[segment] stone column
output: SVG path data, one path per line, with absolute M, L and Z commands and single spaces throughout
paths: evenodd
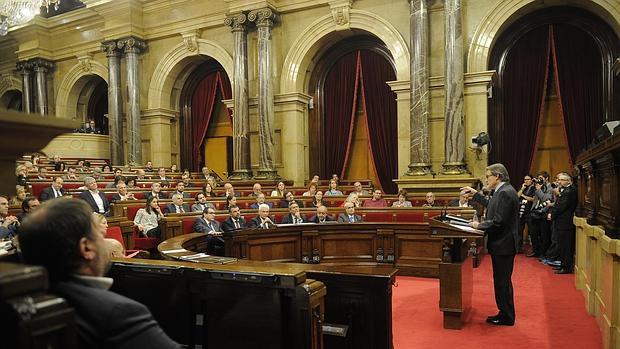
M 128 140 L 128 164 L 142 164 L 141 143 L 140 101 L 139 78 L 139 66 L 138 62 L 139 54 L 145 50 L 147 46 L 146 42 L 135 37 L 128 37 L 117 41 L 118 48 L 123 50 L 126 58 L 127 76 L 128 102 L 129 107 L 128 114 L 127 128 Z
M 461 13 L 461 0 L 445 0 L 445 5 L 444 9 L 445 13 L 445 160 L 442 171 L 443 174 L 462 174 L 467 172 L 467 168 L 464 162 L 465 143 L 464 136 L 464 115 L 463 111 L 464 97 L 464 86 L 463 82 L 464 76 L 464 66 L 463 45 Z
M 252 174 L 250 156 L 250 149 L 249 130 L 250 126 L 248 100 L 248 67 L 247 44 L 247 17 L 245 13 L 239 13 L 225 19 L 225 24 L 231 28 L 234 38 L 234 44 L 233 91 L 234 95 L 233 134 L 233 171 L 229 178 L 235 180 L 242 180 L 252 178 Z
M 265 8 L 251 11 L 248 16 L 249 20 L 256 23 L 258 40 L 258 66 L 259 83 L 258 106 L 258 116 L 259 120 L 258 125 L 260 149 L 259 168 L 255 177 L 257 179 L 274 179 L 279 177 L 274 167 L 274 112 L 273 89 L 271 81 L 272 62 L 271 43 L 271 31 L 277 16 L 270 8 Z
M 108 59 L 108 118 L 110 145 L 110 154 L 112 166 L 120 166 L 125 164 L 124 160 L 122 110 L 122 100 L 120 82 L 120 58 L 121 54 L 115 40 L 102 42 L 102 50 Z
M 16 67 L 22 76 L 22 106 L 23 112 L 28 113 L 32 113 L 31 107 L 32 101 L 31 88 L 32 90 L 31 83 L 32 67 L 30 63 L 26 61 L 21 61 L 17 63 Z
M 410 163 L 406 175 L 427 175 L 432 173 L 430 158 L 429 129 L 430 105 L 429 80 L 429 40 L 428 9 L 427 0 L 410 0 L 410 40 L 411 49 L 410 86 Z
M 30 61 L 35 73 L 35 108 L 36 112 L 44 116 L 48 114 L 47 94 L 47 72 L 53 69 L 54 63 L 48 60 L 40 58 L 35 58 Z

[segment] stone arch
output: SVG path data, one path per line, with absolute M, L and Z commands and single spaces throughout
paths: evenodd
M 13 75 L 9 75 L 0 80 L 0 97 L 1 97 L 6 93 L 10 91 L 16 91 L 23 92 L 22 89 L 22 81 L 14 76 Z
M 337 31 L 337 27 L 330 13 L 318 19 L 308 26 L 298 37 L 289 51 L 284 62 L 281 78 L 281 93 L 297 92 L 306 90 L 306 72 L 312 63 L 313 59 L 323 46 L 322 41 L 329 34 Z M 410 80 L 410 55 L 407 44 L 396 28 L 383 18 L 375 14 L 360 10 L 350 9 L 350 28 L 362 30 L 372 34 L 379 38 L 387 47 L 394 59 L 397 80 Z
M 468 72 L 488 71 L 488 65 L 492 46 L 503 30 L 518 18 L 525 14 L 542 8 L 539 0 L 506 0 L 500 2 L 482 19 L 473 36 L 468 50 L 467 69 Z M 590 11 L 599 16 L 611 26 L 616 33 L 620 34 L 620 24 L 616 19 L 620 18 L 620 6 L 617 5 L 617 0 L 591 0 L 589 1 L 571 2 L 570 5 L 581 7 Z
M 194 51 L 190 51 L 185 43 L 181 43 L 171 49 L 161 60 L 154 71 L 149 87 L 147 101 L 147 108 L 150 109 L 162 108 L 171 110 L 175 110 L 175 104 L 171 97 L 174 86 L 180 76 L 191 66 L 203 61 L 205 56 L 215 59 L 224 69 L 232 81 L 233 67 L 233 60 L 231 55 L 223 48 L 214 42 L 206 39 L 197 39 L 197 49 Z
M 75 118 L 76 114 L 75 107 L 79 98 L 80 93 L 89 80 L 88 77 L 93 75 L 101 77 L 108 84 L 108 74 L 107 67 L 100 63 L 92 60 L 88 66 L 91 69 L 85 69 L 85 65 L 81 63 L 77 64 L 70 69 L 60 84 L 59 87 L 56 99 L 56 116 L 60 118 Z

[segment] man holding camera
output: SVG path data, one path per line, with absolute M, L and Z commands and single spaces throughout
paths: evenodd
M 528 174 L 524 176 L 524 181 L 521 187 L 517 193 L 520 201 L 519 212 L 519 225 L 518 230 L 519 234 L 518 253 L 523 253 L 523 237 L 524 229 L 527 223 L 529 233 L 531 230 L 531 220 L 530 213 L 533 203 L 535 199 L 535 193 L 534 193 L 536 189 L 534 185 L 533 178 L 532 174 Z
M 544 257 L 550 246 L 551 240 L 551 231 L 550 222 L 547 218 L 547 214 L 550 206 L 553 201 L 553 188 L 549 180 L 549 175 L 547 171 L 542 171 L 537 174 L 537 178 L 533 179 L 535 190 L 535 197 L 530 214 L 531 221 L 530 230 L 530 235 L 532 242 L 533 251 L 526 256 L 530 257 Z

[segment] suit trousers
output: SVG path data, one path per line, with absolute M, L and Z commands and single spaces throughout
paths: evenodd
M 575 229 L 574 227 L 571 229 L 557 229 L 558 241 L 559 253 L 560 257 L 561 265 L 564 268 L 572 271 L 574 266 L 575 242 Z
M 515 255 L 497 255 L 491 254 L 495 297 L 496 302 L 499 312 L 498 316 L 507 321 L 511 322 L 515 322 L 515 313 L 513 289 L 511 278 L 513 270 Z
M 536 256 L 542 256 L 541 246 L 540 225 L 540 219 L 530 218 L 528 222 L 528 231 L 529 235 L 532 245 L 532 250 Z
M 541 248 L 540 252 L 542 257 L 547 256 L 547 254 L 551 244 L 551 222 L 545 218 L 539 220 L 539 228 L 540 236 Z

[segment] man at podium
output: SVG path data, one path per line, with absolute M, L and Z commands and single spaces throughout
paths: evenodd
M 515 314 L 512 283 L 511 279 L 515 256 L 517 252 L 518 240 L 519 204 L 516 190 L 509 183 L 509 176 L 504 164 L 496 163 L 487 167 L 485 172 L 487 187 L 492 192 L 488 198 L 469 186 L 461 188 L 462 193 L 473 196 L 473 200 L 487 207 L 485 218 L 478 222 L 469 223 L 473 228 L 485 231 L 488 236 L 487 248 L 492 260 L 494 287 L 496 303 L 499 311 L 497 315 L 489 316 L 486 321 L 492 324 L 510 326 L 514 325 L 515 319 Z

